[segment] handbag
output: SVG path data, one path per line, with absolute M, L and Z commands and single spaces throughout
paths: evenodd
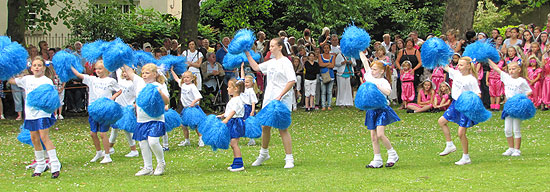
M 330 75 L 330 71 L 329 70 L 325 71 L 327 72 L 321 73 L 321 77 L 322 83 L 326 83 L 325 84 L 330 82 L 332 80 Z

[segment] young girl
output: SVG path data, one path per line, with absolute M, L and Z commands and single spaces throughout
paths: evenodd
M 62 115 L 62 111 L 64 103 L 65 89 L 65 83 L 61 82 L 57 74 L 54 75 L 55 78 L 53 79 L 54 85 L 55 85 L 58 92 L 60 102 L 60 106 L 55 112 L 55 117 L 60 120 L 63 120 L 64 118 Z
M 496 70 L 492 69 L 490 71 L 486 72 L 486 76 L 489 78 L 486 78 L 486 84 L 487 84 L 489 88 L 490 102 L 491 102 L 490 106 L 491 110 L 497 111 L 500 110 L 500 99 L 504 92 L 504 87 L 499 74 Z M 498 63 L 499 70 L 503 70 L 505 66 L 505 62 L 506 61 L 502 60 Z
M 132 82 L 128 80 L 128 75 L 125 71 L 121 69 L 117 69 L 115 73 L 116 73 L 119 85 L 122 90 L 121 95 L 114 100 L 123 107 L 130 105 L 134 105 L 136 97 L 135 88 Z M 129 132 L 124 131 L 131 151 L 124 157 L 135 157 L 140 156 L 138 152 L 135 145 L 135 140 L 132 139 L 133 134 Z M 114 124 L 112 129 L 111 134 L 109 138 L 110 148 L 114 151 L 114 146 L 119 130 L 117 127 L 115 130 Z
M 25 104 L 25 115 L 24 128 L 29 130 L 31 134 L 31 139 L 34 146 L 35 158 L 37 164 L 31 177 L 40 176 L 45 171 L 47 170 L 45 155 L 41 142 L 43 143 L 47 151 L 47 157 L 48 155 L 52 174 L 51 178 L 58 178 L 60 174 L 61 164 L 57 156 L 55 147 L 49 137 L 49 128 L 54 124 L 56 120 L 53 114 L 28 106 L 26 101 Z M 22 77 L 9 80 L 9 83 L 16 85 L 24 89 L 27 96 L 33 90 L 41 85 L 46 84 L 53 85 L 53 81 L 44 75 L 46 70 L 44 58 L 37 56 L 32 61 L 31 70 L 33 75 L 27 75 Z
M 295 96 L 296 96 L 295 99 L 293 106 L 293 110 L 295 110 L 297 109 L 298 99 L 300 99 L 302 95 L 301 94 L 301 83 L 304 69 L 304 65 L 302 64 L 301 59 L 297 56 L 293 56 L 292 58 L 292 62 L 296 75 L 297 81 L 294 88 Z M 242 74 L 241 77 L 244 77 Z
M 532 93 L 529 98 L 531 99 L 537 109 L 541 103 L 541 97 L 540 99 L 542 85 L 540 79 L 541 81 L 542 73 L 542 69 L 539 65 L 540 61 L 537 57 L 531 56 L 523 63 L 528 62 L 527 72 L 528 76 L 527 75 L 527 80 L 529 83 L 530 88 L 532 89 Z
M 446 76 L 447 76 L 444 72 L 444 71 L 443 67 L 436 67 L 433 71 L 431 78 L 431 80 L 435 85 L 435 91 L 437 92 L 439 89 L 440 84 L 446 80 Z
M 154 174 L 155 175 L 162 175 L 165 170 L 166 163 L 164 159 L 164 151 L 159 141 L 161 136 L 163 136 L 166 132 L 164 125 L 164 115 L 157 117 L 151 117 L 140 107 L 136 105 L 136 113 L 138 125 L 135 129 L 133 137 L 134 140 L 139 141 L 141 151 L 144 162 L 144 166 L 142 170 L 138 171 L 134 176 L 141 176 Z M 131 67 L 125 66 L 124 69 L 128 75 L 128 79 L 132 81 L 135 88 L 135 93 L 139 98 L 139 94 L 146 85 L 150 83 L 157 86 L 158 91 L 166 107 L 169 103 L 168 91 L 164 81 L 165 81 L 164 77 L 157 72 L 157 65 L 150 63 L 143 66 L 141 70 L 142 74 L 142 78 L 135 74 Z M 157 162 L 157 166 L 153 173 L 152 154 L 156 156 Z
M 305 79 L 304 84 L 306 101 L 305 99 L 306 111 L 313 111 L 315 108 L 315 96 L 317 80 L 317 75 L 318 75 L 320 71 L 319 64 L 315 61 L 316 57 L 316 56 L 315 52 L 310 52 L 307 58 L 309 59 L 305 62 L 305 76 L 304 74 Z
M 89 96 L 88 100 L 88 104 L 92 103 L 99 98 L 106 97 L 112 100 L 116 99 L 122 92 L 118 84 L 115 79 L 109 77 L 109 71 L 104 67 L 103 60 L 98 60 L 94 66 L 95 72 L 99 77 L 82 74 L 72 67 L 71 66 L 72 71 L 78 78 L 83 79 L 83 83 L 89 87 L 88 92 Z M 113 162 L 109 154 L 113 152 L 110 148 L 110 144 L 106 132 L 109 131 L 109 125 L 102 125 L 94 120 L 90 115 L 88 119 L 90 124 L 90 137 L 91 135 L 96 151 L 96 155 L 89 162 L 96 162 L 99 158 L 104 157 L 104 159 L 100 162 L 101 164 Z M 101 146 L 97 133 L 99 131 L 105 152 L 101 151 Z M 113 95 L 112 92 L 117 92 Z
M 318 59 L 320 68 L 320 72 L 321 74 L 325 73 L 329 73 L 330 77 L 330 82 L 329 80 L 325 80 L 321 78 L 321 98 L 322 110 L 332 110 L 331 108 L 332 96 L 332 90 L 334 82 L 334 73 L 333 69 L 335 65 L 335 61 L 334 57 L 335 56 L 330 53 L 331 47 L 330 49 L 330 44 L 326 43 L 327 44 L 323 44 L 323 54 L 320 54 Z
M 543 67 L 544 75 L 544 79 L 542 83 L 541 103 L 542 105 L 543 103 L 543 109 L 541 110 L 545 111 L 549 109 L 548 108 L 550 104 L 550 58 L 549 56 L 545 54 L 543 61 L 544 63 L 544 69 Z
M 202 97 L 195 83 L 196 83 L 195 78 L 196 78 L 191 71 L 187 71 L 183 73 L 182 79 L 179 78 L 173 70 L 170 70 L 174 78 L 179 84 L 181 91 L 180 100 L 183 107 L 182 114 L 186 108 L 192 107 L 196 107 L 200 108 L 199 106 L 199 102 Z M 183 126 L 182 129 L 184 133 L 185 140 L 179 143 L 178 146 L 189 146 L 191 145 L 189 137 L 189 130 L 187 126 Z M 199 139 L 198 143 L 199 147 L 203 147 L 204 143 L 202 139 L 202 135 L 201 135 L 196 128 L 195 131 L 198 135 Z
M 437 110 L 435 111 L 443 111 L 447 110 L 447 109 L 451 103 L 450 88 L 449 84 L 448 84 L 445 82 L 441 82 L 440 87 L 435 96 L 433 108 Z
M 505 93 L 507 100 L 517 94 L 524 94 L 528 95 L 532 94 L 531 89 L 526 80 L 522 77 L 524 73 L 521 66 L 516 62 L 511 62 L 508 67 L 509 74 L 504 72 L 493 62 L 489 60 L 489 63 L 491 67 L 501 75 L 501 79 L 505 86 Z M 505 134 L 509 148 L 501 155 L 508 156 L 520 156 L 521 152 L 520 153 L 521 137 L 520 126 L 521 120 L 519 119 L 508 116 L 504 111 L 501 118 L 505 120 Z
M 400 120 L 396 113 L 387 104 L 384 108 L 366 111 L 365 125 L 370 132 L 373 147 L 374 159 L 365 167 L 370 168 L 381 168 L 383 165 L 383 161 L 381 157 L 379 139 L 387 150 L 388 155 L 386 167 L 393 167 L 399 158 L 396 152 L 393 148 L 390 141 L 384 133 L 385 127 L 387 125 Z M 388 81 L 384 77 L 386 68 L 381 61 L 377 61 L 373 62 L 372 67 L 369 66 L 369 62 L 362 50 L 359 54 L 362 62 L 364 65 L 365 71 L 364 78 L 366 82 L 374 83 L 383 94 L 387 96 L 391 93 L 391 86 Z
M 291 90 L 296 81 L 296 78 L 291 61 L 285 56 L 289 54 L 283 49 L 284 43 L 282 38 L 275 38 L 270 41 L 269 49 L 274 58 L 261 64 L 257 64 L 252 57 L 249 52 L 245 52 L 251 67 L 256 71 L 261 71 L 262 73 L 267 75 L 267 84 L 265 89 L 263 102 L 262 104 L 263 108 L 273 100 L 279 100 L 287 106 L 288 110 L 292 110 L 293 92 Z M 264 126 L 262 132 L 262 146 L 260 150 L 260 154 L 252 166 L 258 166 L 270 158 L 268 148 L 271 135 L 271 127 Z M 292 153 L 291 137 L 288 129 L 280 129 L 279 131 L 286 154 L 284 168 L 294 168 L 294 159 Z
M 245 77 L 244 80 L 244 88 L 245 86 L 244 92 L 243 92 L 239 94 L 244 104 L 244 113 L 243 120 L 246 120 L 249 116 L 253 116 L 256 114 L 255 111 L 256 106 L 255 106 L 258 101 L 256 94 L 255 88 L 257 88 L 257 87 L 254 81 L 254 77 L 250 75 L 244 75 L 244 71 L 242 67 L 241 70 L 241 76 Z M 252 146 L 256 144 L 254 139 L 250 139 L 249 144 L 247 145 Z
M 229 130 L 231 138 L 230 145 L 232 147 L 234 157 L 233 164 L 227 169 L 233 172 L 241 171 L 245 169 L 244 168 L 241 151 L 238 145 L 239 139 L 244 136 L 245 132 L 244 122 L 243 118 L 245 114 L 244 104 L 240 96 L 240 94 L 244 92 L 244 83 L 235 79 L 228 80 L 228 94 L 232 97 L 226 106 L 225 113 L 221 115 L 218 115 L 218 118 L 223 118 L 223 123 L 227 124 L 227 127 Z
M 412 66 L 410 62 L 408 61 L 404 61 L 401 66 L 402 67 L 401 74 L 401 82 L 402 87 L 401 98 L 403 102 L 403 107 L 402 105 L 401 109 L 405 109 L 407 107 L 408 103 L 414 100 L 415 95 L 414 80 L 415 76 L 414 75 L 414 70 L 410 67 Z
M 466 136 L 467 128 L 471 127 L 476 124 L 476 123 L 466 117 L 466 116 L 454 108 L 454 100 L 441 118 L 439 118 L 438 122 L 445 136 L 446 142 L 446 148 L 438 155 L 444 156 L 457 150 L 451 139 L 451 136 L 449 131 L 448 122 L 453 122 L 459 124 L 458 135 L 460 138 L 463 150 L 463 155 L 461 159 L 454 164 L 461 165 L 470 164 L 471 162 L 468 151 L 468 140 Z M 451 93 L 452 98 L 456 101 L 462 93 L 462 92 L 471 91 L 475 93 L 479 96 L 481 92 L 478 84 L 478 80 L 473 75 L 478 73 L 475 70 L 475 65 L 470 57 L 461 57 L 458 63 L 458 71 L 447 66 L 444 68 L 449 74 L 450 79 L 453 79 L 454 84 Z
M 526 30 L 523 33 L 522 47 L 524 54 L 528 54 L 529 53 L 531 48 L 531 44 L 533 41 L 533 36 L 531 32 L 532 31 Z
M 433 83 L 429 80 L 425 80 L 418 89 L 418 94 L 417 98 L 419 99 L 418 103 L 410 103 L 407 105 L 407 109 L 408 107 L 407 113 L 415 113 L 424 112 L 429 110 L 432 109 L 433 105 L 434 96 L 435 92 L 433 88 Z

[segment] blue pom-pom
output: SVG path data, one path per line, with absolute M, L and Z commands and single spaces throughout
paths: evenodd
M 203 119 L 206 118 L 206 114 L 202 111 L 202 109 L 197 106 L 193 107 L 188 107 L 183 110 L 181 115 L 182 123 L 183 126 L 187 126 L 192 129 L 196 129 Z
M 110 99 L 105 97 L 103 97 L 96 100 L 90 104 L 88 108 L 88 112 L 92 119 L 102 125 L 110 125 L 115 123 L 120 119 L 123 117 L 123 111 L 121 105 Z
M 115 123 L 115 127 L 116 127 L 119 129 L 124 130 L 128 132 L 133 133 L 135 128 L 137 127 L 137 119 L 134 106 L 132 105 L 128 105 L 123 108 L 123 116 Z
M 387 101 L 385 96 L 380 91 L 375 84 L 374 84 L 370 82 L 364 82 L 359 88 L 356 94 L 355 101 L 355 107 L 362 110 L 368 110 L 381 108 L 387 105 Z
M 228 46 L 228 52 L 232 54 L 238 54 L 251 49 L 256 39 L 254 35 L 253 31 L 252 31 L 248 29 L 240 29 L 235 35 L 233 39 Z
M 512 97 L 505 102 L 504 106 L 503 111 L 510 116 L 514 118 L 517 118 L 522 120 L 526 120 L 531 118 L 534 117 L 535 113 L 536 113 L 536 109 L 532 101 L 524 94 L 517 94 Z
M 86 59 L 90 64 L 93 64 L 102 57 L 103 53 L 107 48 L 110 44 L 102 40 L 98 40 L 91 43 L 87 43 L 83 45 L 81 49 L 81 53 L 82 57 Z
M 109 45 L 107 49 L 103 54 L 103 58 L 104 64 L 105 67 L 108 71 L 113 72 L 124 65 L 131 65 L 135 64 L 133 51 L 131 47 L 125 43 L 119 38 L 118 38 L 113 41 L 108 43 L 110 44 Z
M 421 49 L 421 54 L 422 66 L 429 69 L 433 69 L 440 66 L 444 66 L 448 64 L 454 53 L 454 51 L 442 40 L 436 37 L 433 37 L 424 42 Z
M 455 109 L 462 113 L 463 114 L 469 119 L 475 122 L 476 123 L 480 123 L 486 121 L 491 118 L 492 115 L 490 111 L 486 110 L 482 102 L 482 101 L 478 95 L 471 91 L 466 91 L 461 94 L 457 100 L 455 104 Z
M 27 129 L 21 128 L 20 131 L 22 131 L 18 134 L 17 139 L 19 141 L 24 144 L 31 145 L 29 146 L 34 146 L 31 139 L 30 131 Z
M 60 102 L 58 94 L 58 92 L 53 85 L 47 84 L 42 84 L 29 93 L 28 92 L 27 99 L 27 104 L 32 107 L 37 109 L 42 110 L 48 113 L 52 113 L 60 107 Z
M 74 74 L 71 69 L 71 67 L 74 67 L 77 71 L 81 73 L 84 71 L 84 67 L 81 65 L 80 60 L 76 55 L 67 52 L 63 50 L 58 52 L 53 56 L 52 61 L 54 69 L 56 73 L 59 77 L 62 82 L 66 82 L 70 80 L 70 79 L 74 79 L 77 78 Z
M 238 54 L 234 54 L 228 53 L 224 56 L 223 63 L 223 67 L 226 69 L 234 69 L 240 67 L 243 62 L 244 62 L 243 58 L 242 53 Z
M 172 109 L 168 109 L 170 110 L 165 111 L 164 115 L 165 119 L 165 126 L 166 132 L 170 132 L 171 131 L 175 128 L 180 126 L 182 124 L 182 120 L 180 116 L 177 112 Z
M 157 62 L 157 61 L 153 56 L 151 53 L 140 50 L 138 50 L 133 52 L 134 54 L 135 63 L 134 67 L 138 67 L 139 66 L 141 67 L 146 64 L 151 63 L 156 64 Z
M 291 124 L 291 113 L 289 109 L 287 108 L 285 104 L 278 100 L 272 100 L 269 104 L 262 109 L 260 111 L 256 116 L 259 120 L 261 125 L 273 127 L 283 130 L 288 128 Z
M 27 59 L 29 56 L 27 50 L 18 43 L 16 42 L 12 42 L 8 37 L 2 36 L 0 39 L 0 80 L 8 80 L 13 76 L 20 73 L 22 71 L 27 68 Z
M 261 137 L 262 133 L 262 128 L 260 122 L 261 121 L 254 116 L 249 116 L 245 121 L 245 136 L 243 137 L 252 138 L 257 138 Z
M 153 84 L 147 84 L 139 93 L 136 99 L 136 105 L 143 109 L 146 114 L 152 117 L 158 117 L 164 114 L 164 108 L 165 104 L 160 94 L 157 89 L 157 86 Z
M 198 128 L 199 133 L 201 133 L 204 144 L 212 146 L 213 151 L 216 151 L 218 149 L 228 149 L 231 138 L 229 130 L 225 124 L 219 119 L 214 115 L 209 115 L 201 122 Z
M 494 46 L 493 44 L 487 41 L 477 41 L 467 46 L 466 47 L 464 51 L 463 56 L 467 56 L 473 58 L 471 59 L 476 59 L 477 62 L 488 62 L 488 58 L 495 62 L 499 61 L 500 60 L 500 56 L 498 51 Z
M 352 25 L 345 28 L 344 32 L 340 41 L 340 45 L 343 56 L 359 59 L 359 52 L 366 50 L 367 47 L 369 47 L 371 39 L 370 36 L 365 30 L 354 25 Z
M 171 69 L 173 67 L 174 72 L 179 75 L 183 74 L 187 69 L 186 58 L 187 57 L 168 55 L 162 57 L 158 60 L 158 64 L 161 66 L 163 66 L 165 71 L 167 71 Z

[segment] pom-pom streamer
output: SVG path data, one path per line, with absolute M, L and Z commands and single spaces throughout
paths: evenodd
M 477 62 L 488 62 L 488 58 L 495 62 L 497 62 L 500 60 L 500 56 L 498 51 L 494 46 L 494 45 L 486 41 L 477 41 L 473 43 L 466 46 L 463 56 L 467 56 L 473 58 L 471 59 L 476 59 Z
M 355 104 L 356 108 L 363 110 L 368 110 L 381 108 L 387 105 L 387 101 L 385 96 L 379 90 L 376 85 L 370 82 L 364 82 L 359 88 L 356 94 L 355 100 Z
M 157 89 L 157 86 L 153 84 L 147 84 L 139 93 L 136 99 L 136 104 L 148 115 L 152 117 L 158 117 L 164 114 L 164 108 L 165 104 L 160 94 Z
M 240 29 L 235 35 L 233 39 L 230 43 L 228 47 L 228 52 L 232 54 L 238 54 L 244 52 L 245 50 L 249 50 L 252 48 L 253 44 L 256 39 L 253 32 L 251 30 L 247 29 Z
M 421 49 L 421 54 L 422 66 L 429 69 L 433 69 L 440 66 L 444 66 L 448 64 L 450 59 L 451 59 L 454 52 L 444 41 L 436 37 L 433 37 L 424 42 Z
M 173 69 L 176 74 L 180 75 L 184 73 L 187 70 L 186 57 L 169 55 L 166 55 L 159 59 L 158 62 L 159 65 L 164 66 L 164 70 L 168 70 Z
M 367 47 L 369 47 L 371 39 L 369 34 L 363 29 L 359 28 L 354 25 L 352 25 L 345 28 L 344 32 L 340 41 L 340 45 L 343 56 L 359 59 L 359 52 L 366 50 Z
M 108 47 L 108 43 L 102 40 L 98 40 L 91 43 L 87 43 L 82 46 L 81 51 L 81 55 L 91 64 L 93 64 L 102 57 L 103 53 L 107 48 Z
M 13 76 L 20 73 L 22 71 L 27 68 L 27 59 L 29 56 L 27 50 L 18 43 L 16 42 L 12 42 L 11 39 L 5 36 L 0 36 L 0 80 L 8 80 Z
M 531 118 L 534 117 L 535 113 L 536 113 L 536 109 L 532 101 L 524 94 L 517 94 L 515 95 L 509 99 L 507 101 L 504 105 L 503 111 L 510 116 L 514 118 L 517 118 L 522 120 L 526 120 Z
M 269 104 L 262 109 L 260 111 L 256 116 L 260 122 L 261 125 L 273 127 L 284 130 L 288 128 L 291 124 L 291 113 L 289 109 L 287 108 L 285 104 L 278 100 L 274 100 L 270 102 L 269 103 Z
M 225 124 L 219 119 L 214 115 L 210 115 L 205 118 L 203 122 L 200 123 L 199 127 L 199 131 L 202 135 L 202 139 L 205 144 L 211 146 L 214 152 L 218 149 L 228 149 L 231 138 L 229 130 Z
M 119 38 L 118 38 L 113 41 L 108 43 L 110 44 L 109 45 L 107 49 L 103 54 L 103 58 L 104 64 L 105 67 L 108 71 L 113 72 L 124 65 L 132 65 L 135 63 L 133 51 L 131 47 L 125 43 Z
M 171 131 L 175 128 L 180 126 L 182 124 L 182 120 L 180 116 L 177 112 L 172 109 L 168 109 L 170 110 L 165 111 L 164 115 L 165 119 L 165 126 L 166 132 L 170 132 Z
M 54 86 L 49 84 L 42 84 L 36 88 L 27 95 L 27 105 L 37 109 L 42 110 L 48 113 L 52 113 L 60 107 L 60 102 L 59 98 L 58 93 Z
M 157 62 L 157 61 L 153 56 L 151 53 L 140 50 L 132 52 L 134 53 L 135 64 L 134 67 L 141 67 L 146 64 L 151 63 L 156 64 Z
M 206 118 L 206 115 L 199 106 L 194 106 L 196 107 L 188 107 L 183 110 L 181 115 L 182 123 L 183 126 L 187 126 L 193 130 L 197 128 L 197 127 L 204 118 Z
M 261 121 L 254 116 L 249 116 L 245 121 L 245 136 L 243 137 L 253 138 L 257 138 L 261 137 L 262 133 L 262 128 L 260 122 L 258 121 Z
M 120 128 L 118 129 L 124 130 L 128 132 L 133 133 L 135 128 L 137 127 L 137 119 L 135 111 L 135 108 L 132 106 L 134 105 L 128 105 L 123 108 L 123 116 L 115 123 L 115 127 Z
M 110 99 L 105 97 L 103 97 L 96 100 L 90 104 L 88 108 L 88 112 L 92 119 L 102 125 L 110 125 L 115 123 L 120 119 L 123 117 L 123 111 L 121 105 Z
M 457 100 L 455 104 L 455 108 L 469 119 L 475 122 L 476 123 L 480 123 L 488 120 L 491 116 L 492 115 L 490 111 L 486 110 L 479 96 L 473 92 L 472 91 L 468 91 L 462 93 Z
M 76 55 L 67 52 L 63 50 L 58 52 L 53 56 L 52 61 L 54 69 L 56 73 L 59 77 L 62 82 L 66 82 L 72 79 L 78 78 L 74 74 L 71 69 L 71 67 L 74 67 L 77 71 L 81 73 L 84 71 L 84 67 L 81 65 L 80 60 Z

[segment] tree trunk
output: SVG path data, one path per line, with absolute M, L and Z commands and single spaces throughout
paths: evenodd
M 452 29 L 458 29 L 460 33 L 457 37 L 457 39 L 465 39 L 464 36 L 465 32 L 473 29 L 474 15 L 477 8 L 477 0 L 447 0 L 446 11 L 443 18 L 442 30 L 442 34 L 446 34 L 447 30 Z
M 197 40 L 198 32 L 198 23 L 200 15 L 200 11 L 199 2 L 201 0 L 182 0 L 182 16 L 180 20 L 180 25 L 179 40 L 182 45 L 186 48 L 188 40 Z
M 15 41 L 23 45 L 25 44 L 25 37 L 24 39 L 25 34 L 26 24 L 25 20 L 27 15 L 21 14 L 23 10 L 24 10 L 26 5 L 26 1 L 24 0 L 8 0 L 7 4 L 8 6 L 8 22 L 6 34 L 10 37 L 12 41 Z

